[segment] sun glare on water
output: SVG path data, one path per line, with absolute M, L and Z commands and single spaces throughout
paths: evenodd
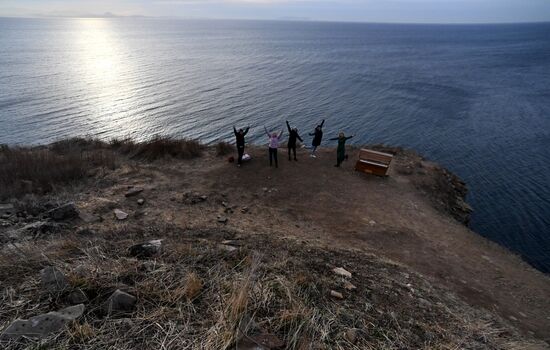
M 117 44 L 110 31 L 110 24 L 107 20 L 101 19 L 79 19 L 79 32 L 77 40 L 80 58 L 80 62 L 82 65 L 83 72 L 87 77 L 92 79 L 101 86 L 107 87 L 118 80 L 122 64 L 119 59 Z

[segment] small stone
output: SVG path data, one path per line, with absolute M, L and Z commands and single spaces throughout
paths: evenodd
M 220 244 L 220 248 L 221 248 L 229 252 L 233 252 L 237 250 L 238 250 L 238 248 L 233 246 L 224 244 Z
M 87 296 L 84 291 L 83 291 L 79 288 L 78 288 L 73 291 L 67 296 L 67 300 L 72 304 L 74 305 L 83 304 L 87 303 L 89 300 Z
M 269 189 L 267 187 L 263 187 L 265 188 L 262 188 L 263 192 L 268 192 Z
M 0 215 L 1 213 L 3 217 L 7 218 L 14 214 L 15 213 L 15 209 L 12 203 L 5 203 L 4 204 L 0 204 Z
M 228 222 L 228 218 L 226 217 L 222 217 L 224 216 L 220 217 L 219 217 L 217 221 L 220 223 L 226 224 Z
M 344 337 L 349 343 L 354 344 L 355 344 L 357 340 L 357 329 L 349 329 L 344 333 Z
M 205 195 L 201 195 L 199 198 L 203 201 L 206 201 L 208 198 L 209 197 Z
M 159 253 L 161 249 L 162 245 L 162 240 L 152 240 L 145 243 L 137 244 L 130 247 L 129 250 L 130 255 L 139 258 L 148 258 L 153 256 Z
M 78 217 L 86 223 L 97 223 L 102 221 L 102 219 L 100 216 L 84 212 L 80 212 Z
M 349 291 L 356 289 L 357 287 L 351 283 L 346 281 L 344 285 L 344 288 L 347 290 L 351 290 Z
M 133 188 L 131 189 L 125 193 L 125 197 L 132 197 L 137 195 L 141 193 L 145 189 L 141 188 Z
M 344 296 L 339 292 L 332 290 L 331 289 L 330 294 L 331 296 L 338 299 L 344 299 Z
M 352 276 L 351 272 L 348 271 L 341 267 L 337 267 L 332 270 L 335 274 L 346 277 L 351 278 Z
M 42 284 L 46 290 L 53 293 L 65 291 L 69 286 L 69 284 L 63 273 L 58 269 L 52 266 L 48 266 L 41 270 L 40 275 Z
M 48 213 L 49 217 L 57 221 L 65 220 L 79 217 L 79 213 L 77 209 L 75 204 L 71 202 L 50 210 Z
M 0 340 L 4 340 L 17 339 L 21 337 L 41 338 L 60 330 L 69 322 L 78 319 L 83 314 L 85 307 L 81 304 L 63 309 L 56 312 L 52 312 L 33 317 L 28 320 L 19 319 L 13 322 L 0 336 Z
M 249 212 L 249 208 L 247 207 L 242 207 L 241 211 L 244 215 L 245 214 Z
M 509 316 L 509 319 L 513 321 L 518 321 L 518 319 L 517 318 L 513 316 Z
M 134 311 L 137 301 L 136 297 L 127 293 L 117 289 L 108 299 L 102 306 L 102 310 L 105 314 L 109 315 L 115 313 L 122 313 Z
M 143 205 L 145 202 L 145 200 L 141 198 L 137 200 L 137 204 L 139 205 Z
M 119 220 L 123 220 L 127 219 L 128 215 L 127 213 L 119 209 L 114 209 L 114 213 L 116 218 Z

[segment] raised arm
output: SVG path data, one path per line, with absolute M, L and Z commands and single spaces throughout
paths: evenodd
M 235 135 L 237 135 L 237 131 L 235 126 L 233 126 L 233 130 Z
M 249 131 L 250 127 L 248 127 L 244 130 L 243 135 L 243 136 L 246 135 Z
M 350 136 L 345 138 L 346 140 L 350 139 L 354 137 L 354 135 L 352 135 Z
M 291 132 L 291 128 L 289 123 L 290 122 L 286 121 L 287 128 L 289 133 Z
M 322 128 L 325 122 L 325 119 L 323 119 L 321 125 L 320 123 L 321 128 Z
M 284 127 L 279 134 L 278 137 L 278 139 L 281 139 L 284 132 Z

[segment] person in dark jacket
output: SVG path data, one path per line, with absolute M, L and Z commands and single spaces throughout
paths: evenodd
M 237 165 L 240 166 L 242 162 L 242 158 L 244 153 L 245 145 L 245 136 L 248 132 L 249 131 L 249 127 L 248 126 L 245 130 L 241 129 L 237 130 L 234 125 L 233 129 L 236 139 L 236 144 L 238 152 L 238 156 Z
M 315 153 L 318 146 L 320 146 L 322 140 L 323 134 L 322 128 L 325 122 L 324 118 L 321 124 L 317 125 L 313 133 L 309 133 L 309 136 L 314 136 L 312 143 L 312 151 L 310 156 L 316 158 L 316 157 Z
M 300 140 L 300 142 L 304 142 L 303 141 L 298 132 L 297 128 L 291 128 L 289 123 L 287 120 L 286 123 L 288 130 L 289 134 L 288 145 L 288 156 L 289 162 L 291 159 L 291 152 L 292 150 L 294 156 L 294 160 L 297 161 L 296 152 L 296 146 L 297 140 Z
M 339 167 L 344 160 L 347 159 L 345 145 L 347 140 L 353 138 L 353 136 L 346 137 L 344 133 L 340 132 L 338 137 L 329 139 L 332 140 L 336 140 L 338 141 L 337 154 L 337 163 L 334 167 Z

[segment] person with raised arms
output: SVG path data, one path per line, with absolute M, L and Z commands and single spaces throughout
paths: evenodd
M 270 134 L 270 133 L 264 125 L 264 128 L 265 132 L 269 139 L 269 155 L 270 167 L 271 167 L 274 160 L 275 164 L 275 167 L 278 168 L 278 159 L 277 155 L 278 151 L 279 143 L 282 137 L 284 130 L 284 129 L 278 134 L 275 132 Z
M 310 157 L 316 158 L 315 152 L 316 152 L 317 147 L 321 145 L 323 134 L 323 133 L 322 129 L 325 122 L 324 118 L 321 124 L 317 125 L 313 133 L 309 133 L 309 136 L 314 136 L 313 140 L 312 141 L 312 151 Z
M 334 167 L 340 167 L 341 163 L 347 158 L 345 145 L 347 140 L 348 140 L 354 137 L 353 135 L 348 137 L 345 136 L 344 132 L 340 132 L 338 137 L 329 139 L 332 140 L 336 140 L 338 141 L 337 152 L 337 163 Z
M 291 160 L 291 151 L 293 152 L 294 160 L 297 161 L 296 152 L 296 146 L 297 140 L 300 140 L 300 142 L 304 142 L 303 141 L 298 132 L 298 128 L 291 128 L 291 127 L 288 121 L 286 121 L 287 128 L 289 133 L 288 146 L 287 144 L 288 150 L 288 158 L 290 162 Z

